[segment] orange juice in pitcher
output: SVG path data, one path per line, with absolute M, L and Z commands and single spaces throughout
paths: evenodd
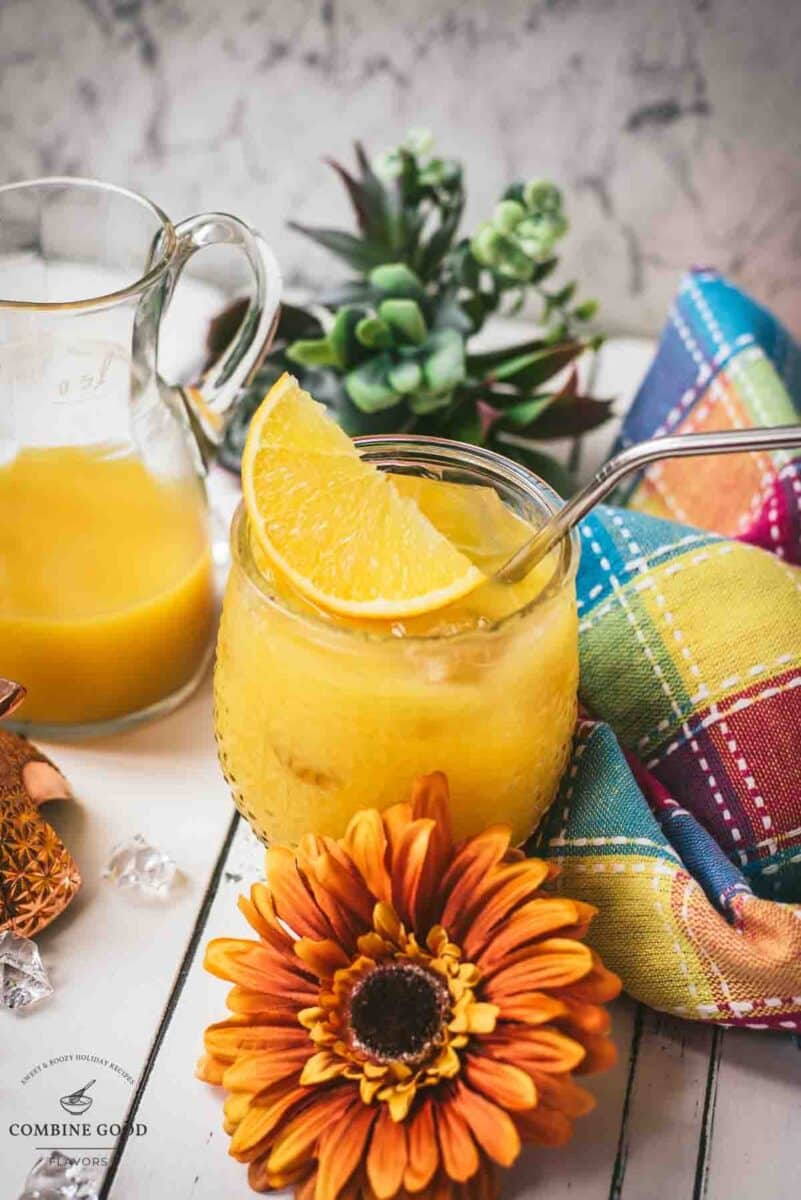
M 189 686 L 207 658 L 214 618 L 212 569 L 202 485 L 197 478 L 159 480 L 136 456 L 114 447 L 26 449 L 0 469 L 0 656 L 5 674 L 24 683 L 28 695 L 16 719 L 47 725 L 93 725 L 130 713 L 140 712 Z
M 102 732 L 170 710 L 201 678 L 211 650 L 215 613 L 203 472 L 209 452 L 222 436 L 223 416 L 263 352 L 277 312 L 281 278 L 273 256 L 259 236 L 235 218 L 218 213 L 195 216 L 176 224 L 145 197 L 88 179 L 44 179 L 0 187 L 0 675 L 24 685 L 28 696 L 14 715 L 13 727 L 54 736 Z M 247 259 L 254 275 L 253 294 L 241 327 L 197 388 L 171 386 L 159 375 L 158 348 L 161 322 L 185 263 L 198 249 L 216 242 L 236 247 Z

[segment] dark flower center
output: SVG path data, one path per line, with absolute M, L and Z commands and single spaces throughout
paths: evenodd
M 393 1061 L 415 1064 L 426 1058 L 438 1039 L 449 1003 L 448 991 L 444 981 L 430 971 L 414 963 L 392 962 L 379 966 L 356 984 L 350 996 L 348 1012 L 352 1045 L 373 1060 L 382 1063 Z

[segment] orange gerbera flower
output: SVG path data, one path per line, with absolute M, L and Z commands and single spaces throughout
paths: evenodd
M 239 904 L 260 940 L 216 939 L 207 946 L 206 969 L 234 984 L 227 1001 L 233 1016 L 207 1029 L 199 1076 L 230 1091 L 224 1109 L 232 1156 L 249 1164 L 249 1182 L 256 1191 L 292 1186 L 298 1200 L 388 1200 L 422 1194 L 441 1200 L 486 1200 L 496 1194 L 493 1165 L 510 1166 L 524 1143 L 558 1146 L 570 1136 L 573 1120 L 592 1108 L 593 1097 L 573 1081 L 572 1073 L 603 1069 L 614 1061 L 607 1011 L 599 1005 L 619 994 L 620 983 L 581 940 L 595 911 L 590 905 L 540 892 L 555 868 L 509 847 L 509 829 L 499 825 L 454 846 L 449 829 L 447 779 L 438 773 L 418 781 L 410 804 L 357 813 L 342 840 L 307 836 L 296 852 L 277 846 L 267 852 L 267 883 L 257 883 Z

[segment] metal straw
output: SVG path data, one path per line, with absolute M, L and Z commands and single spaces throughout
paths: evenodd
M 668 458 L 724 453 L 801 447 L 801 424 L 797 425 L 719 431 L 654 438 L 629 447 L 611 458 L 584 488 L 575 495 L 498 569 L 493 578 L 505 583 L 518 582 L 597 504 L 613 490 L 623 477 L 655 461 Z

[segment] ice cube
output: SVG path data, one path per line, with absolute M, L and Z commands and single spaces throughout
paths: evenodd
M 163 898 L 169 893 L 175 883 L 177 871 L 175 862 L 166 854 L 151 844 L 139 833 L 114 848 L 103 872 L 104 877 L 111 879 L 120 889 L 136 891 L 145 896 Z
M 38 1159 L 28 1176 L 18 1200 L 97 1200 L 101 1179 L 100 1169 L 96 1167 L 85 1167 L 74 1159 L 58 1151 L 52 1151 L 47 1155 Z
M 5 1007 L 11 1009 L 21 1008 L 37 1002 L 51 995 L 53 991 L 35 942 L 11 931 L 0 932 L 0 1003 Z

